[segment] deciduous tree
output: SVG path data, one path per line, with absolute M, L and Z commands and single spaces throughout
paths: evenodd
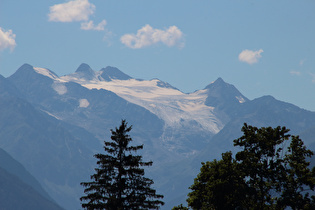
M 312 157 L 313 152 L 307 149 L 300 138 L 297 136 L 292 136 L 288 134 L 289 130 L 284 127 L 266 127 L 258 128 L 244 124 L 242 130 L 244 135 L 234 141 L 234 145 L 240 148 L 233 159 L 232 152 L 222 153 L 222 160 L 215 160 L 202 164 L 201 170 L 190 189 L 193 191 L 188 194 L 187 205 L 193 209 L 284 209 L 288 207 L 292 209 L 315 209 L 315 196 L 310 196 L 310 192 L 314 192 L 315 186 L 315 167 L 310 170 L 308 158 Z
M 278 192 L 281 191 L 280 180 L 283 179 L 284 169 L 284 153 L 286 152 L 284 146 L 286 141 L 287 141 L 291 135 L 287 134 L 289 130 L 284 127 L 275 127 L 277 128 L 266 127 L 258 128 L 244 124 L 242 130 L 244 135 L 234 141 L 234 146 L 238 146 L 242 149 L 235 156 L 240 171 L 242 171 L 246 178 L 246 183 L 248 187 L 248 193 L 249 202 L 251 202 L 252 207 L 256 209 L 263 209 L 274 205 L 278 196 Z
M 301 139 L 297 136 L 292 136 L 292 140 L 289 147 L 284 159 L 285 175 L 281 180 L 281 187 L 282 185 L 281 195 L 278 201 L 278 208 L 291 207 L 292 210 L 299 209 L 315 209 L 315 205 L 314 201 L 315 197 L 308 194 L 314 190 L 315 186 L 315 168 L 311 169 L 309 168 L 310 162 L 305 158 L 310 158 L 314 153 L 310 150 L 306 149 L 306 147 Z
M 245 184 L 234 160 L 233 160 L 231 152 L 227 152 L 222 154 L 222 160 L 214 160 L 210 162 L 203 163 L 199 173 L 193 184 L 190 188 L 193 191 L 188 194 L 188 200 L 187 198 L 188 205 L 194 209 L 234 209 L 239 206 L 241 206 L 241 203 L 244 199 L 244 190 Z

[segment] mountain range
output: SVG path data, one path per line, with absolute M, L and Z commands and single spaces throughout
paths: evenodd
M 234 151 L 233 140 L 241 136 L 241 128 L 244 122 L 258 127 L 265 126 L 285 126 L 290 129 L 292 134 L 299 134 L 310 149 L 315 150 L 313 137 L 315 125 L 315 113 L 300 108 L 292 104 L 280 101 L 270 96 L 264 96 L 250 101 L 232 85 L 219 78 L 201 90 L 190 93 L 184 93 L 171 85 L 158 79 L 147 80 L 135 79 L 114 67 L 107 67 L 95 72 L 88 64 L 81 64 L 74 73 L 63 76 L 59 76 L 47 68 L 34 67 L 25 63 L 14 74 L 7 78 L 0 76 L 0 147 L 22 165 L 39 182 L 35 191 L 53 203 L 57 202 L 64 209 L 80 209 L 80 198 L 83 194 L 83 189 L 78 183 L 89 180 L 89 176 L 94 173 L 95 161 L 93 154 L 103 151 L 103 141 L 110 139 L 110 129 L 117 127 L 123 118 L 133 127 L 131 136 L 135 145 L 144 144 L 143 156 L 144 160 L 153 160 L 153 166 L 146 170 L 146 174 L 155 181 L 154 186 L 159 194 L 163 194 L 166 205 L 161 209 L 170 209 L 174 206 L 184 202 L 190 186 L 198 173 L 202 162 L 220 158 L 221 153 L 230 150 Z
M 1 149 L 0 150 L 0 204 L 1 209 L 40 210 L 44 209 L 51 210 L 61 210 L 62 208 L 56 204 L 53 200 L 41 186 L 38 182 L 21 164 L 11 157 L 8 153 Z

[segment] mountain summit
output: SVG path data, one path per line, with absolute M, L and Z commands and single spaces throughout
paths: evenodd
M 77 69 L 75 72 L 76 75 L 80 78 L 86 79 L 87 80 L 91 80 L 95 77 L 95 73 L 92 69 L 88 64 L 82 63 Z
M 133 79 L 130 76 L 124 73 L 117 68 L 109 66 L 107 66 L 107 67 L 100 70 L 101 74 L 101 77 L 106 81 L 112 81 L 112 79 L 123 80 Z
M 235 87 L 236 86 L 226 83 L 220 76 L 217 80 L 208 85 L 205 89 L 207 90 L 208 96 L 205 102 L 206 105 L 214 107 L 218 110 L 227 112 L 229 114 L 234 108 L 240 104 L 250 101 L 238 91 Z
M 34 69 L 34 67 L 30 65 L 25 63 L 26 64 L 24 64 L 20 67 L 18 69 L 14 74 L 9 77 L 12 78 L 15 80 L 19 80 L 23 79 L 23 80 L 31 78 L 29 77 L 34 77 L 36 75 Z
M 82 72 L 83 73 L 87 73 L 91 74 L 94 73 L 94 72 L 88 64 L 84 63 L 82 63 L 77 69 L 75 72 L 78 73 Z
M 34 67 L 28 64 L 23 64 L 14 74 L 9 77 L 10 79 L 15 80 L 23 80 L 21 81 L 36 79 L 40 77 L 44 77 L 49 80 L 58 78 L 58 76 L 52 71 L 46 68 Z

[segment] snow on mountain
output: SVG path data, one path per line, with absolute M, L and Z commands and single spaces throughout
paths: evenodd
M 157 79 L 147 80 L 141 80 L 133 79 L 116 68 L 110 67 L 106 67 L 99 71 L 94 71 L 86 64 L 81 64 L 75 73 L 59 77 L 49 70 L 42 68 L 34 67 L 35 71 L 54 80 L 52 87 L 57 93 L 61 95 L 66 93 L 67 91 L 65 83 L 70 82 L 75 82 L 89 89 L 104 89 L 113 92 L 119 96 L 130 102 L 145 108 L 157 116 L 165 122 L 165 126 L 178 129 L 193 122 L 199 124 L 200 129 L 206 130 L 214 134 L 218 133 L 224 126 L 224 122 L 221 122 L 220 117 L 215 115 L 214 107 L 205 104 L 208 96 L 208 90 L 206 89 L 187 94 L 182 92 L 168 84 Z M 87 103 L 79 102 L 83 106 L 87 106 Z M 102 77 L 106 74 L 106 78 Z
M 166 128 L 171 127 L 174 129 L 187 128 L 193 123 L 194 125 L 198 124 L 198 129 L 204 130 L 214 134 L 218 133 L 225 125 L 225 121 L 219 113 L 215 111 L 216 104 L 209 103 L 209 97 L 214 101 L 212 94 L 216 94 L 219 85 L 219 92 L 226 86 L 231 86 L 225 82 L 220 78 L 202 90 L 186 94 L 166 83 L 157 79 L 147 80 L 137 80 L 122 72 L 118 69 L 113 67 L 107 67 L 97 71 L 92 70 L 90 66 L 82 63 L 74 73 L 59 77 L 51 71 L 45 68 L 33 67 L 36 72 L 53 80 L 52 88 L 60 95 L 67 93 L 66 83 L 70 82 L 74 82 L 89 89 L 104 89 L 113 92 L 129 102 L 143 107 L 163 120 Z M 248 100 L 239 93 L 236 99 L 238 103 L 242 103 Z M 87 107 L 89 104 L 85 101 L 79 101 L 80 107 Z
M 100 70 L 101 75 L 100 73 L 101 78 L 105 80 L 106 81 L 110 81 L 115 79 L 122 80 L 126 80 L 131 79 L 133 78 L 124 73 L 117 68 L 109 66 L 107 66 L 107 67 Z
M 160 85 L 161 81 L 157 79 L 154 79 L 149 81 L 132 79 L 122 80 L 113 79 L 110 81 L 101 81 L 96 78 L 93 80 L 79 80 L 69 75 L 60 78 L 62 81 L 67 82 L 69 81 L 76 82 L 89 89 L 103 89 L 111 91 L 115 93 L 119 96 L 132 103 L 136 104 L 145 108 L 166 122 L 166 126 L 179 127 L 183 121 L 194 121 L 200 124 L 203 129 L 208 130 L 214 134 L 218 132 L 222 129 L 223 125 L 213 113 L 213 107 L 207 106 L 204 104 L 207 97 L 207 90 L 201 90 L 194 93 L 188 94 L 183 93 L 177 89 L 164 87 Z
M 34 67 L 33 69 L 38 73 L 48 77 L 52 79 L 56 79 L 59 77 L 51 71 L 47 69 L 38 67 Z
M 245 103 L 246 101 L 243 97 L 239 96 L 236 96 L 236 98 L 239 102 L 240 103 Z

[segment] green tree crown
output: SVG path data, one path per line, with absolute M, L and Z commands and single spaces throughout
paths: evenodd
M 210 162 L 203 163 L 199 173 L 193 184 L 190 188 L 193 191 L 188 194 L 187 205 L 193 209 L 285 209 L 289 207 L 292 209 L 315 209 L 315 196 L 310 196 L 310 192 L 314 192 L 315 184 L 315 167 L 309 168 L 310 163 L 307 159 L 313 156 L 313 151 L 307 149 L 302 140 L 297 136 L 288 135 L 289 129 L 280 126 L 275 128 L 269 127 L 258 128 L 244 124 L 242 130 L 244 135 L 234 141 L 234 146 L 240 147 L 240 151 L 233 157 L 231 152 L 222 153 L 222 160 L 214 160 Z
M 109 142 L 104 141 L 105 147 L 104 145 L 105 154 L 98 154 L 94 155 L 97 159 L 98 168 L 94 168 L 96 173 L 91 176 L 92 182 L 82 182 L 81 185 L 85 187 L 84 193 L 87 194 L 79 199 L 86 202 L 82 202 L 82 207 L 88 209 L 130 210 L 135 209 L 158 209 L 160 205 L 165 204 L 161 200 L 164 196 L 157 194 L 155 190 L 150 187 L 154 183 L 151 179 L 144 177 L 145 172 L 144 171 L 143 166 L 152 166 L 152 161 L 143 163 L 141 155 L 134 155 L 136 151 L 143 149 L 143 145 L 135 146 L 129 145 L 132 140 L 128 134 L 132 128 L 128 126 L 125 120 L 122 120 L 120 127 L 113 130 L 111 130 L 112 136 Z

